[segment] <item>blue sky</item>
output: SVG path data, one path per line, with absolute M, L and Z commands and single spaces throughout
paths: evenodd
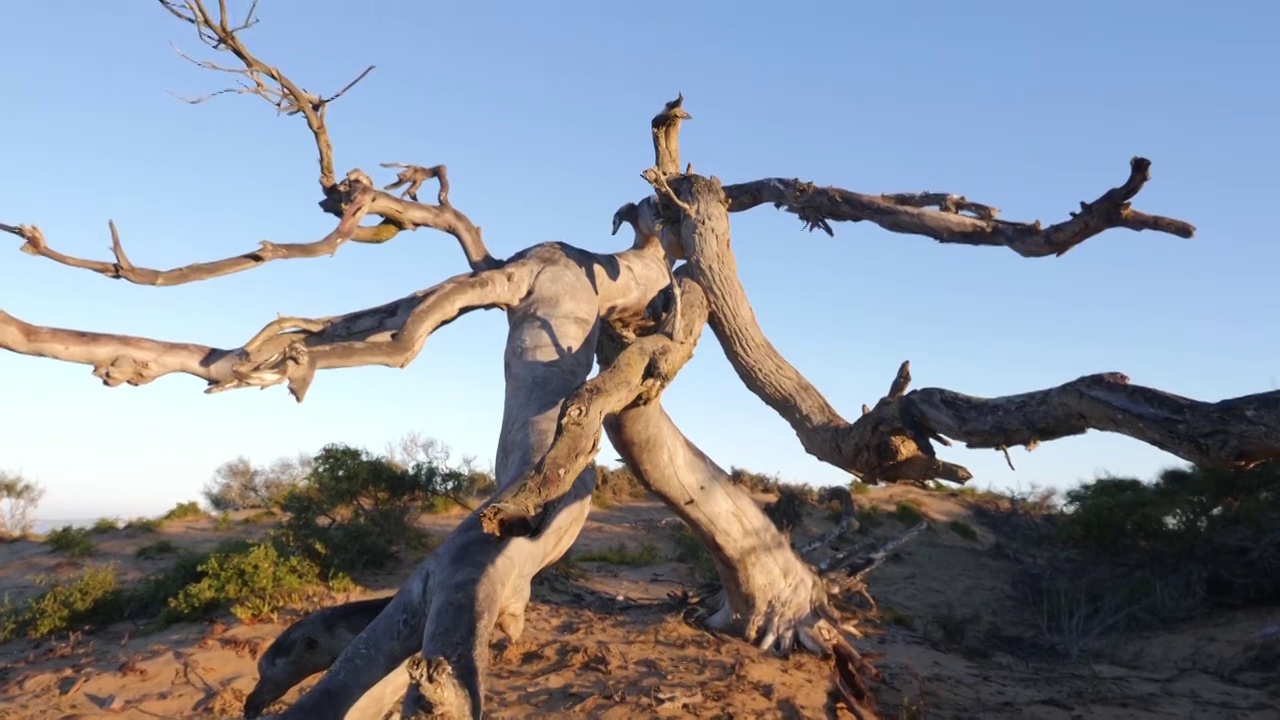
M 1153 179 L 1134 205 L 1195 223 L 1196 239 L 1113 230 L 1060 257 L 1027 261 L 1004 249 L 953 247 L 864 225 L 838 225 L 836 238 L 802 232 L 795 217 L 764 208 L 734 217 L 734 245 L 743 281 L 771 341 L 850 418 L 882 394 L 901 360 L 911 359 L 916 383 L 983 395 L 1016 393 L 1111 369 L 1179 394 L 1212 399 L 1278 388 L 1280 341 L 1272 316 L 1280 254 L 1272 216 L 1280 157 L 1275 3 L 1234 3 L 1232 13 L 1189 2 L 811 3 L 787 13 L 776 3 L 428 3 L 268 2 L 248 43 L 310 90 L 334 91 L 370 63 L 379 67 L 328 115 L 339 171 L 391 161 L 449 164 L 453 203 L 482 226 L 492 252 L 503 257 L 529 244 L 557 239 L 599 252 L 621 249 L 625 241 L 608 235 L 613 210 L 648 193 L 638 173 L 652 161 L 647 120 L 679 90 L 695 120 L 686 124 L 681 149 L 697 170 L 731 182 L 781 174 L 866 192 L 944 190 L 997 206 L 1008 219 L 1055 221 L 1125 178 L 1133 154 L 1153 159 Z M 13 5 L 1 51 L 0 222 L 39 224 L 55 249 L 107 259 L 107 219 L 115 219 L 135 264 L 167 267 L 244 252 L 263 239 L 306 242 L 327 233 L 333 220 L 319 212 L 314 150 L 300 118 L 279 118 L 260 99 L 231 96 L 194 108 L 173 98 L 216 90 L 223 78 L 185 64 L 170 47 L 202 51 L 190 31 L 153 4 L 47 1 Z M 195 496 L 218 464 L 241 453 L 262 462 L 337 440 L 376 448 L 412 429 L 442 439 L 458 452 L 492 459 L 501 412 L 504 317 L 486 311 L 443 328 L 409 369 L 365 368 L 324 373 L 300 406 L 281 388 L 204 396 L 198 379 L 172 376 L 142 388 L 102 388 L 87 367 L 0 353 L 0 466 L 46 484 L 44 518 L 153 513 Z M 344 247 L 335 258 L 276 263 L 243 274 L 176 288 L 137 287 L 21 254 L 18 239 L 0 241 L 0 308 L 33 323 L 237 347 L 276 314 L 324 315 L 381 303 L 466 269 L 452 238 L 423 229 L 380 247 Z M 665 398 L 671 416 L 717 461 L 822 484 L 846 477 L 805 454 L 787 425 L 742 387 L 709 333 Z M 945 456 L 970 466 L 980 486 L 1069 485 L 1103 471 L 1147 476 L 1176 460 L 1128 438 L 1093 433 L 1014 454 L 1016 473 L 995 452 L 952 449 Z

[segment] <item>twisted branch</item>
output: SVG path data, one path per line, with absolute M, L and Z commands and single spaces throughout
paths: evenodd
M 208 382 L 207 393 L 247 387 L 268 387 L 285 382 L 296 401 L 302 402 L 317 370 L 374 365 L 403 368 L 417 356 L 430 333 L 466 313 L 481 308 L 508 308 L 521 300 L 540 266 L 531 259 L 494 270 L 457 276 L 427 289 L 383 305 L 336 316 L 311 319 L 281 317 L 269 323 L 241 348 L 224 349 L 121 335 L 36 326 L 0 311 L 0 349 L 93 366 L 93 374 L 109 386 L 146 384 L 159 377 L 174 373 L 190 374 Z
M 808 230 L 821 229 L 829 235 L 834 234 L 829 221 L 868 221 L 890 232 L 927 236 L 943 243 L 977 246 L 1005 246 L 1024 257 L 1060 256 L 1086 240 L 1114 227 L 1137 231 L 1152 230 L 1191 239 L 1195 231 L 1194 226 L 1178 219 L 1148 214 L 1132 209 L 1130 202 L 1150 178 L 1150 160 L 1135 156 L 1130 163 L 1130 175 L 1122 185 L 1111 189 L 1092 202 L 1080 202 L 1080 212 L 1072 213 L 1070 219 L 1042 228 L 1040 221 L 1027 223 L 998 220 L 996 208 L 971 202 L 961 196 L 938 193 L 867 195 L 833 187 L 820 187 L 794 179 L 769 178 L 723 187 L 731 212 L 742 212 L 767 202 L 798 216 Z
M 546 453 L 523 478 L 481 512 L 480 520 L 485 533 L 501 537 L 536 535 L 541 519 L 568 490 L 572 483 L 597 453 L 605 417 L 631 406 L 654 402 L 691 356 L 707 317 L 706 300 L 699 287 L 686 277 L 679 282 L 680 311 L 668 314 L 653 335 L 637 339 L 618 351 L 596 376 L 585 382 L 566 399 L 561 409 L 553 443 Z

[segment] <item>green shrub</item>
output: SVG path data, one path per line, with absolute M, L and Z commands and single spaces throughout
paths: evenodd
M 229 513 L 225 511 L 220 513 L 215 521 L 213 528 L 215 531 L 222 532 L 230 530 L 232 527 L 232 522 Z
M 230 604 L 233 614 L 243 620 L 268 614 L 298 597 L 298 592 L 319 582 L 318 567 L 301 557 L 282 556 L 271 543 L 255 543 L 245 551 L 215 552 L 196 568 L 202 576 L 198 581 L 185 586 L 168 601 L 166 619 L 187 619 L 203 616 L 214 610 Z
M 281 502 L 281 508 L 286 514 L 275 536 L 280 546 L 300 555 L 327 572 L 335 570 L 345 572 L 382 566 L 394 558 L 405 543 L 417 540 L 423 533 L 412 524 L 417 509 L 430 498 L 447 495 L 451 481 L 463 479 L 460 472 L 449 478 L 445 469 L 420 463 L 408 469 L 398 468 L 384 458 L 375 457 L 363 450 L 341 445 L 329 445 L 315 457 L 311 473 L 304 482 L 290 489 Z
M 48 588 L 19 608 L 7 607 L 3 609 L 3 620 L 0 624 L 0 641 L 6 641 L 19 634 L 34 638 L 70 631 L 95 620 L 103 613 L 103 608 L 112 604 L 118 592 L 115 569 L 109 565 L 85 570 L 80 577 L 70 582 L 55 583 L 49 578 L 41 578 L 37 581 Z
M 624 465 L 612 468 L 594 463 L 596 475 L 596 482 L 592 496 L 593 504 L 599 507 L 608 507 L 629 501 L 647 497 L 648 492 L 634 475 L 628 467 Z
M 1124 630 L 1181 620 L 1215 605 L 1244 606 L 1280 601 L 1280 539 L 1274 531 L 1280 524 L 1280 463 L 1271 462 L 1246 470 L 1226 471 L 1192 467 L 1166 470 L 1151 483 L 1123 477 L 1103 477 L 1068 491 L 1060 508 L 1011 500 L 1010 515 L 1039 518 L 1034 535 L 1027 531 L 1028 523 L 1008 524 L 1024 543 L 1030 538 L 1039 552 L 1022 580 L 1030 602 L 1041 610 L 1044 635 L 1069 658 L 1087 651 L 1091 642 Z
M 158 558 L 165 555 L 171 555 L 177 553 L 177 549 L 173 542 L 167 539 L 163 539 L 140 547 L 135 552 L 135 557 L 146 560 Z
M 712 582 L 718 580 L 718 572 L 711 554 L 702 541 L 695 536 L 687 527 L 682 525 L 680 530 L 676 537 L 676 550 L 674 559 L 679 562 L 689 563 L 693 565 L 698 578 L 704 582 Z
M 978 533 L 972 526 L 965 522 L 960 520 L 953 520 L 948 523 L 948 528 L 956 535 L 967 540 L 974 541 L 978 540 Z
M 893 512 L 893 517 L 898 521 L 907 525 L 915 525 L 925 520 L 924 514 L 916 503 L 909 501 L 898 502 Z
M 153 533 L 158 531 L 163 525 L 163 521 L 157 518 L 152 518 L 138 517 L 127 522 L 124 527 L 127 530 L 135 529 L 145 533 Z
M 741 486 L 749 492 L 754 493 L 778 493 L 780 482 L 778 476 L 753 472 L 736 467 L 731 467 L 729 475 L 731 482 Z
M 207 514 L 196 501 L 179 502 L 162 517 L 167 521 L 197 518 L 205 517 Z
M 83 528 L 77 528 L 67 525 L 49 532 L 44 541 L 48 545 L 55 551 L 67 553 L 74 557 L 83 557 L 92 554 L 94 550 L 94 545 L 90 536 L 90 530 Z
M 90 531 L 95 534 L 101 534 L 120 529 L 120 524 L 118 520 L 114 518 L 108 518 L 104 517 L 97 519 L 91 527 Z

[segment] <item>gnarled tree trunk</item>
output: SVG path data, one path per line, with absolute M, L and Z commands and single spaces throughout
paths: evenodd
M 587 516 L 593 476 L 586 468 L 596 453 L 603 425 L 633 471 L 680 516 L 711 550 L 725 588 L 725 602 L 707 622 L 769 649 L 800 647 L 835 656 L 847 702 L 866 718 L 875 712 L 863 679 L 875 676 L 853 649 L 843 619 L 832 612 L 824 577 L 800 557 L 748 496 L 680 432 L 658 404 L 662 391 L 689 357 L 706 322 L 744 384 L 789 422 L 807 451 L 870 482 L 966 481 L 967 469 L 938 458 L 933 444 L 958 439 L 972 447 L 1006 449 L 1098 429 L 1125 434 L 1200 464 L 1245 467 L 1280 456 L 1280 391 L 1205 403 L 1134 385 L 1118 373 L 1087 376 L 1057 387 L 989 400 L 934 387 L 908 392 L 910 375 L 904 362 L 885 397 L 850 423 L 773 347 L 757 324 L 730 251 L 730 215 L 768 202 L 831 234 L 831 221 L 869 222 L 890 231 L 972 246 L 1006 247 L 1025 257 L 1058 256 L 1108 229 L 1150 230 L 1191 238 L 1189 223 L 1135 211 L 1130 203 L 1149 179 L 1150 161 L 1134 157 L 1127 180 L 1053 226 L 996 220 L 997 209 L 946 193 L 870 195 L 773 177 L 727 186 L 680 167 L 679 128 L 690 117 L 677 97 L 652 120 L 655 165 L 644 173 L 656 194 L 616 211 L 613 232 L 628 223 L 636 233 L 631 249 L 605 256 L 554 243 L 535 246 L 503 261 L 490 256 L 477 225 L 450 203 L 447 169 L 400 164 L 396 181 L 379 190 L 360 169 L 337 178 L 325 117 L 329 105 L 370 71 L 328 99 L 308 92 L 251 53 L 238 36 L 254 19 L 232 25 L 221 2 L 215 15 L 202 0 L 159 0 L 162 7 L 192 27 L 208 48 L 234 56 L 238 66 L 201 65 L 243 75 L 243 88 L 304 121 L 316 144 L 323 210 L 339 219 L 332 232 L 314 243 L 270 243 L 233 257 L 164 270 L 134 266 L 112 224 L 112 262 L 73 257 L 52 248 L 36 226 L 0 224 L 0 230 L 22 237 L 26 253 L 131 283 L 166 287 L 253 269 L 273 260 L 333 255 L 347 242 L 383 243 L 418 227 L 440 230 L 457 239 L 471 271 L 381 306 L 325 318 L 278 317 L 238 349 L 38 326 L 0 311 L 0 350 L 90 365 L 106 385 L 141 385 L 175 372 L 206 379 L 209 392 L 284 384 L 300 403 L 319 370 L 367 365 L 403 367 L 414 360 L 431 333 L 474 309 L 502 308 L 510 321 L 505 356 L 506 398 L 497 454 L 498 492 L 467 519 L 411 574 L 388 605 L 343 649 L 320 682 L 282 715 L 289 718 L 381 718 L 403 699 L 406 717 L 429 710 L 443 717 L 480 718 L 487 647 L 494 626 L 518 638 L 533 576 L 568 551 Z M 436 204 L 418 201 L 422 183 L 437 180 Z M 601 372 L 588 380 L 598 346 Z

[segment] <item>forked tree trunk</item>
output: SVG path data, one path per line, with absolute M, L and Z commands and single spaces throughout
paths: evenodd
M 535 538 L 498 539 L 482 532 L 477 511 L 467 517 L 401 587 L 392 603 L 350 645 L 316 686 L 280 716 L 287 719 L 378 720 L 399 701 L 411 682 L 402 664 L 418 651 L 435 673 L 431 679 L 439 686 L 438 696 L 451 696 L 455 705 L 437 708 L 440 717 L 480 718 L 482 710 L 482 679 L 492 630 L 495 624 L 513 639 L 520 637 L 533 575 L 562 557 L 576 540 L 589 512 L 595 471 L 583 471 Z M 585 380 L 592 367 L 597 331 L 597 294 L 581 267 L 550 266 L 541 273 L 525 301 L 509 311 L 509 332 L 505 355 L 506 399 L 496 465 L 499 497 L 510 493 L 514 485 L 551 446 L 562 401 Z

